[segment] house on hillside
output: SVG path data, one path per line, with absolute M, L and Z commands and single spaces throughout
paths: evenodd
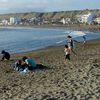
M 94 21 L 95 23 L 100 25 L 100 17 L 98 17 L 94 19 Z
M 1 21 L 0 25 L 8 25 L 8 20 L 5 19 Z
M 29 22 L 35 24 L 41 24 L 43 19 L 40 17 L 34 17 L 30 19 Z
M 90 13 L 83 15 L 77 15 L 76 18 L 77 19 L 79 23 L 84 23 L 91 24 L 97 15 L 93 12 L 91 13 Z
M 63 18 L 59 21 L 63 24 L 67 24 L 71 23 L 71 18 Z

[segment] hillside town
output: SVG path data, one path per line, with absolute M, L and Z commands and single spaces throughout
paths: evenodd
M 61 16 L 57 18 L 52 17 L 44 18 L 41 14 L 41 12 L 38 16 L 34 16 L 30 18 L 18 17 L 14 16 L 10 16 L 10 17 L 6 19 L 4 18 L 5 19 L 1 18 L 3 19 L 0 18 L 0 26 L 4 26 L 17 25 L 38 25 L 51 24 L 49 25 L 58 24 L 68 25 L 77 24 L 81 24 L 92 25 L 90 24 L 95 25 L 100 25 L 100 15 L 99 15 L 94 12 L 89 12 L 86 14 L 78 14 L 72 17 L 61 17 Z

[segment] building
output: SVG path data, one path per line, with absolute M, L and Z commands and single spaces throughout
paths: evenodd
M 5 19 L 1 21 L 0 25 L 8 25 L 8 20 Z
M 13 24 L 17 24 L 21 22 L 21 18 L 14 17 L 10 17 L 10 24 L 12 25 Z
M 100 17 L 97 17 L 97 19 L 96 17 L 94 21 L 96 24 L 100 24 Z
M 78 21 L 78 22 L 83 23 L 91 24 L 96 16 L 98 16 L 96 14 L 92 12 L 93 13 L 89 13 L 84 15 L 78 15 L 76 16 Z
M 71 22 L 71 18 L 62 18 L 60 22 L 64 24 L 69 24 Z

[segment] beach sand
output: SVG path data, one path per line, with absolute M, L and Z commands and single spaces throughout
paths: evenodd
M 22 53 L 12 54 L 11 56 L 11 60 L 9 61 L 0 61 L 0 100 L 100 100 L 100 39 L 96 40 L 89 41 L 84 45 L 81 43 L 77 44 L 75 50 L 77 54 L 77 57 L 73 54 L 71 54 L 71 62 L 67 62 L 67 64 L 64 64 L 64 46 L 50 47 L 44 49 L 33 51 Z M 35 59 L 37 63 L 41 63 L 47 67 L 39 71 L 39 69 L 32 72 L 31 72 L 24 74 L 18 72 L 13 70 L 12 66 L 16 60 L 22 58 L 23 56 L 27 56 Z

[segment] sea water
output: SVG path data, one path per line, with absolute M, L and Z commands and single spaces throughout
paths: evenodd
M 5 50 L 11 53 L 15 53 L 28 51 L 33 50 L 44 48 L 50 46 L 52 46 L 64 44 L 66 43 L 66 38 L 70 31 L 75 31 L 73 30 L 68 30 L 60 28 L 38 28 L 22 27 L 4 27 L 0 28 L 0 51 L 3 50 Z M 100 32 L 92 32 L 88 31 L 86 36 L 87 40 L 96 39 L 96 38 L 100 38 Z M 75 38 L 80 41 L 82 41 L 82 38 L 80 37 Z

